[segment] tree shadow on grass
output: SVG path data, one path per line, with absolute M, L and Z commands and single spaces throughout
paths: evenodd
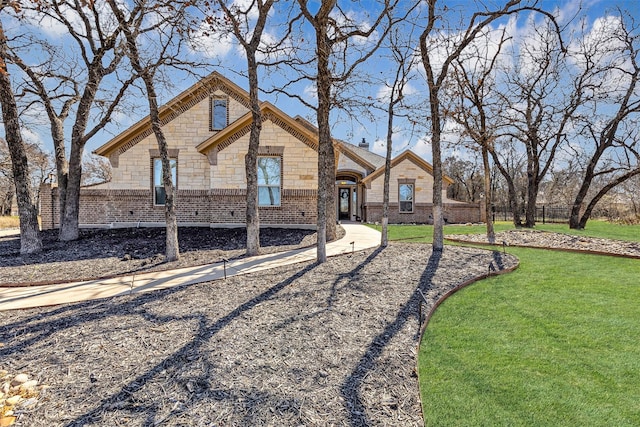
M 363 381 L 371 371 L 375 369 L 377 360 L 391 341 L 404 327 L 407 322 L 413 317 L 417 319 L 421 298 L 420 291 L 425 292 L 432 285 L 432 281 L 438 268 L 442 255 L 442 251 L 433 251 L 430 256 L 427 265 L 420 278 L 418 286 L 407 300 L 401 307 L 396 316 L 394 321 L 388 324 L 381 333 L 376 336 L 371 342 L 365 353 L 358 362 L 356 366 L 341 386 L 341 393 L 344 399 L 346 409 L 349 415 L 350 426 L 370 426 L 372 422 L 367 415 L 367 410 L 361 398 L 361 388 Z

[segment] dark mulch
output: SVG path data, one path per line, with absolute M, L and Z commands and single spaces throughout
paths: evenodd
M 164 262 L 165 232 L 164 228 L 101 229 L 81 230 L 80 239 L 72 242 L 61 242 L 57 240 L 57 231 L 51 230 L 42 232 L 44 249 L 40 254 L 21 256 L 19 239 L 15 237 L 0 237 L 0 285 L 19 284 L 51 283 L 109 277 L 131 273 L 164 270 L 220 262 L 223 258 L 230 259 L 244 256 L 246 244 L 246 232 L 244 228 L 221 229 L 181 227 L 178 234 L 181 257 L 179 261 L 168 263 Z M 266 228 L 261 230 L 261 253 L 268 253 L 310 246 L 316 243 L 316 231 L 299 229 L 278 229 Z
M 446 292 L 486 272 L 514 266 L 517 261 L 510 255 L 462 247 L 448 247 L 442 252 L 432 252 L 429 245 L 397 244 L 385 248 L 335 257 L 320 265 L 309 262 L 221 280 L 147 293 L 45 308 L 0 312 L 0 367 L 12 373 L 25 372 L 50 388 L 42 390 L 36 402 L 15 412 L 21 416 L 15 426 L 218 426 L 422 426 L 416 372 L 416 347 L 418 342 L 420 289 L 432 307 Z

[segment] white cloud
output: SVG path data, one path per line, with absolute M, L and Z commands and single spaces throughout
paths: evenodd
M 253 0 L 234 0 L 230 8 L 232 11 L 236 9 L 243 13 L 247 12 L 247 18 L 252 21 L 257 20 L 259 16 L 259 11 L 256 2 Z
M 390 100 L 392 82 L 379 87 L 376 95 L 376 99 L 381 103 L 388 104 Z M 419 92 L 418 91 L 417 88 L 408 81 L 403 88 L 403 94 L 405 97 L 413 95 Z
M 348 32 L 358 30 L 364 32 L 370 31 L 372 27 L 370 22 L 368 20 L 368 15 L 358 12 L 352 10 L 345 13 L 332 13 L 331 18 L 336 22 L 336 26 L 341 29 L 342 32 Z M 351 39 L 352 42 L 358 45 L 365 45 L 369 43 L 377 41 L 379 37 L 378 31 L 374 29 L 368 37 L 356 36 Z M 334 36 L 334 34 L 330 34 L 330 36 Z
M 308 99 L 309 100 L 317 100 L 317 87 L 313 84 L 306 86 L 303 91 L 304 97 Z
M 292 57 L 295 55 L 295 49 L 292 40 L 289 38 L 283 41 L 281 41 L 277 35 L 266 31 L 264 31 L 260 43 L 259 49 L 256 55 L 256 59 L 263 62 L 276 61 Z M 279 44 L 277 51 L 273 49 L 276 44 Z
M 225 58 L 236 44 L 233 34 L 228 33 L 214 32 L 209 29 L 207 24 L 203 23 L 194 34 L 192 38 L 190 47 L 192 52 L 201 54 L 208 58 L 213 58 L 221 60 Z
M 378 137 L 370 146 L 370 151 L 382 156 L 386 156 L 386 141 L 383 139 L 379 139 Z
M 25 142 L 31 144 L 35 144 L 44 149 L 44 142 L 42 136 L 35 131 L 31 129 L 26 128 L 22 127 L 21 130 L 22 137 Z
M 69 31 L 66 25 L 58 19 L 52 18 L 42 13 L 30 9 L 24 11 L 25 22 L 34 27 L 39 29 L 47 35 L 53 38 L 62 38 L 68 35 Z M 84 2 L 80 2 L 83 12 L 86 16 L 91 28 L 92 36 L 94 40 L 98 40 L 98 35 L 96 31 L 96 25 L 94 21 L 94 16 L 97 16 L 103 33 L 108 33 L 112 32 L 117 28 L 117 24 L 109 6 L 106 2 L 96 2 L 95 5 L 97 11 L 95 15 L 94 12 L 90 10 L 88 5 L 83 5 Z M 87 36 L 85 23 L 80 14 L 75 8 L 67 6 L 65 2 L 61 2 L 60 9 L 61 19 L 66 20 L 73 29 L 79 34 L 83 36 Z M 127 10 L 126 3 L 121 0 L 118 0 L 122 9 Z M 51 15 L 55 15 L 58 13 L 51 9 Z
M 431 141 L 430 137 L 425 135 L 415 142 L 412 146 L 408 147 L 413 152 L 427 161 L 431 163 L 432 155 L 432 148 Z

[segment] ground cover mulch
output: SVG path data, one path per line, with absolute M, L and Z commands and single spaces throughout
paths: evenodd
M 178 235 L 181 258 L 177 261 L 165 263 L 165 228 L 84 229 L 77 241 L 61 242 L 57 239 L 57 230 L 47 230 L 42 233 L 44 250 L 40 253 L 20 256 L 20 241 L 16 236 L 0 237 L 0 286 L 41 284 L 94 279 L 137 273 L 172 269 L 221 262 L 223 258 L 230 259 L 243 257 L 246 246 L 246 230 L 241 228 L 219 229 L 188 227 L 180 227 Z M 316 235 L 314 230 L 265 228 L 261 230 L 261 253 L 270 253 L 315 245 Z M 344 231 L 340 227 L 338 235 L 343 235 Z
M 416 371 L 416 349 L 418 345 L 420 289 L 427 299 L 425 312 L 456 286 L 490 272 L 514 267 L 518 261 L 508 254 L 461 247 L 446 247 L 443 252 L 432 252 L 430 245 L 395 243 L 386 248 L 333 257 L 321 265 L 308 262 L 228 279 L 147 293 L 52 307 L 0 312 L 0 368 L 15 373 L 25 373 L 47 387 L 27 407 L 16 407 L 17 426 L 290 426 L 369 425 L 422 426 Z
M 636 242 L 607 239 L 584 236 L 578 236 L 532 229 L 522 229 L 504 231 L 496 233 L 495 243 L 499 245 L 529 247 L 603 254 L 636 258 L 640 258 L 640 243 Z M 445 236 L 448 240 L 462 242 L 488 244 L 486 234 L 465 234 L 463 235 L 449 235 Z

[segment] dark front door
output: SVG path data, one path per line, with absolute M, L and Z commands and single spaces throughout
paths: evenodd
M 338 220 L 350 220 L 351 204 L 351 200 L 350 196 L 351 190 L 350 188 L 339 188 L 338 194 L 339 200 L 338 202 L 339 206 L 339 211 Z

